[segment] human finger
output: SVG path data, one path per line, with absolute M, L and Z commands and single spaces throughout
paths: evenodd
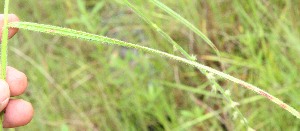
M 6 80 L 9 86 L 10 90 L 10 95 L 12 96 L 16 96 L 21 94 L 24 93 L 27 87 L 27 83 L 28 84 L 26 75 L 22 72 L 21 72 L 16 69 L 12 67 L 8 66 L 7 69 L 7 73 Z
M 19 20 L 19 18 L 14 14 L 9 14 L 8 17 L 8 21 L 11 22 L 18 22 Z M 9 38 L 13 37 L 18 31 L 18 28 L 9 28 L 9 32 L 8 36 Z M 0 31 L 0 38 L 2 38 L 2 29 L 4 22 L 4 15 L 2 14 L 0 14 L 0 28 L 1 26 Z
M 0 112 L 7 106 L 10 96 L 10 92 L 8 84 L 3 80 L 0 80 Z
M 33 109 L 32 105 L 28 102 L 20 99 L 11 99 L 8 104 L 5 110 L 4 120 L 3 123 L 3 127 L 8 128 L 12 128 L 26 125 L 27 124 L 32 120 L 33 114 Z

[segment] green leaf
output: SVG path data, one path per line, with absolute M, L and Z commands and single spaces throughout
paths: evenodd
M 158 50 L 143 46 L 126 42 L 111 38 L 103 36 L 88 33 L 71 29 L 65 28 L 49 25 L 40 24 L 28 22 L 11 22 L 13 23 L 9 23 L 9 27 L 16 28 L 25 29 L 49 34 L 69 37 L 83 40 L 97 42 L 97 44 L 102 43 L 116 45 L 130 48 L 134 48 L 142 51 L 161 56 L 178 62 L 184 63 L 191 66 L 195 67 L 201 70 L 204 70 L 208 72 L 221 77 L 225 79 L 229 80 L 242 86 L 245 88 L 265 97 L 269 100 L 275 103 L 295 116 L 300 119 L 300 113 L 292 107 L 288 105 L 279 99 L 263 90 L 258 87 L 255 86 L 244 81 L 217 70 L 199 63 L 194 61 L 190 60 L 177 56 Z
M 204 40 L 216 53 L 219 57 L 220 54 L 219 51 L 210 39 L 207 37 L 197 28 L 191 23 L 184 18 L 180 15 L 171 9 L 170 8 L 159 1 L 157 0 L 149 0 L 153 3 L 158 7 L 163 10 L 171 16 L 180 22 L 191 30 Z

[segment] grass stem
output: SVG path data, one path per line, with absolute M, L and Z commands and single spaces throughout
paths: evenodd
M 7 51 L 8 35 L 8 14 L 9 4 L 9 0 L 5 0 L 4 13 L 4 23 L 2 28 L 2 32 L 1 47 L 1 79 L 4 80 L 6 79 L 6 74 L 7 58 Z M 3 130 L 3 126 L 2 122 L 3 120 L 4 114 L 2 111 L 0 115 L 1 120 L 0 124 L 1 128 L 0 126 L 1 131 Z

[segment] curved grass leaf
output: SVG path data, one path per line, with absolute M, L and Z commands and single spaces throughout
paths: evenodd
M 14 28 L 26 29 L 28 30 L 45 33 L 53 35 L 65 36 L 67 37 L 79 39 L 89 41 L 97 42 L 97 44 L 103 43 L 137 49 L 146 52 L 164 57 L 170 59 L 195 67 L 199 69 L 202 69 L 208 72 L 221 77 L 225 79 L 229 80 L 242 86 L 249 90 L 256 92 L 256 93 L 265 97 L 269 100 L 275 103 L 295 116 L 299 119 L 300 119 L 300 113 L 292 107 L 288 105 L 274 96 L 273 96 L 265 91 L 255 86 L 244 81 L 229 75 L 212 68 L 196 62 L 177 56 L 171 54 L 147 47 L 122 41 L 116 39 L 110 38 L 103 36 L 92 34 L 84 32 L 71 29 L 65 28 L 49 25 L 40 24 L 28 22 L 13 22 L 8 24 L 8 26 Z

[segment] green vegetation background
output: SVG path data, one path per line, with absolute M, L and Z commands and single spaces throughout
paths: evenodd
M 17 68 L 26 73 L 30 83 L 27 93 L 21 97 L 33 103 L 35 110 L 35 116 L 30 124 L 16 130 L 81 130 L 85 129 L 94 130 L 215 130 L 246 130 L 239 118 L 235 118 L 236 114 L 220 94 L 214 93 L 206 78 L 198 70 L 178 63 L 130 49 L 113 46 L 97 46 L 73 39 L 45 35 L 22 30 L 9 42 L 9 65 Z M 153 21 L 191 54 L 197 55 L 198 61 L 209 66 L 223 71 L 260 87 L 286 102 L 300 111 L 300 76 L 300 2 L 296 0 L 172 0 L 163 0 L 161 1 L 190 21 L 213 41 L 221 52 L 221 62 L 213 50 L 198 37 L 181 24 L 146 0 L 132 0 L 130 1 L 140 9 Z M 174 51 L 173 47 L 133 12 L 120 0 L 12 0 L 10 6 L 10 12 L 18 15 L 22 21 L 27 21 L 61 26 L 107 36 L 134 43 L 140 44 L 179 55 L 178 51 Z M 239 103 L 238 107 L 246 118 L 252 128 L 260 130 L 300 130 L 300 121 L 293 116 L 267 100 L 231 82 L 219 80 L 222 87 L 230 91 L 232 99 Z

